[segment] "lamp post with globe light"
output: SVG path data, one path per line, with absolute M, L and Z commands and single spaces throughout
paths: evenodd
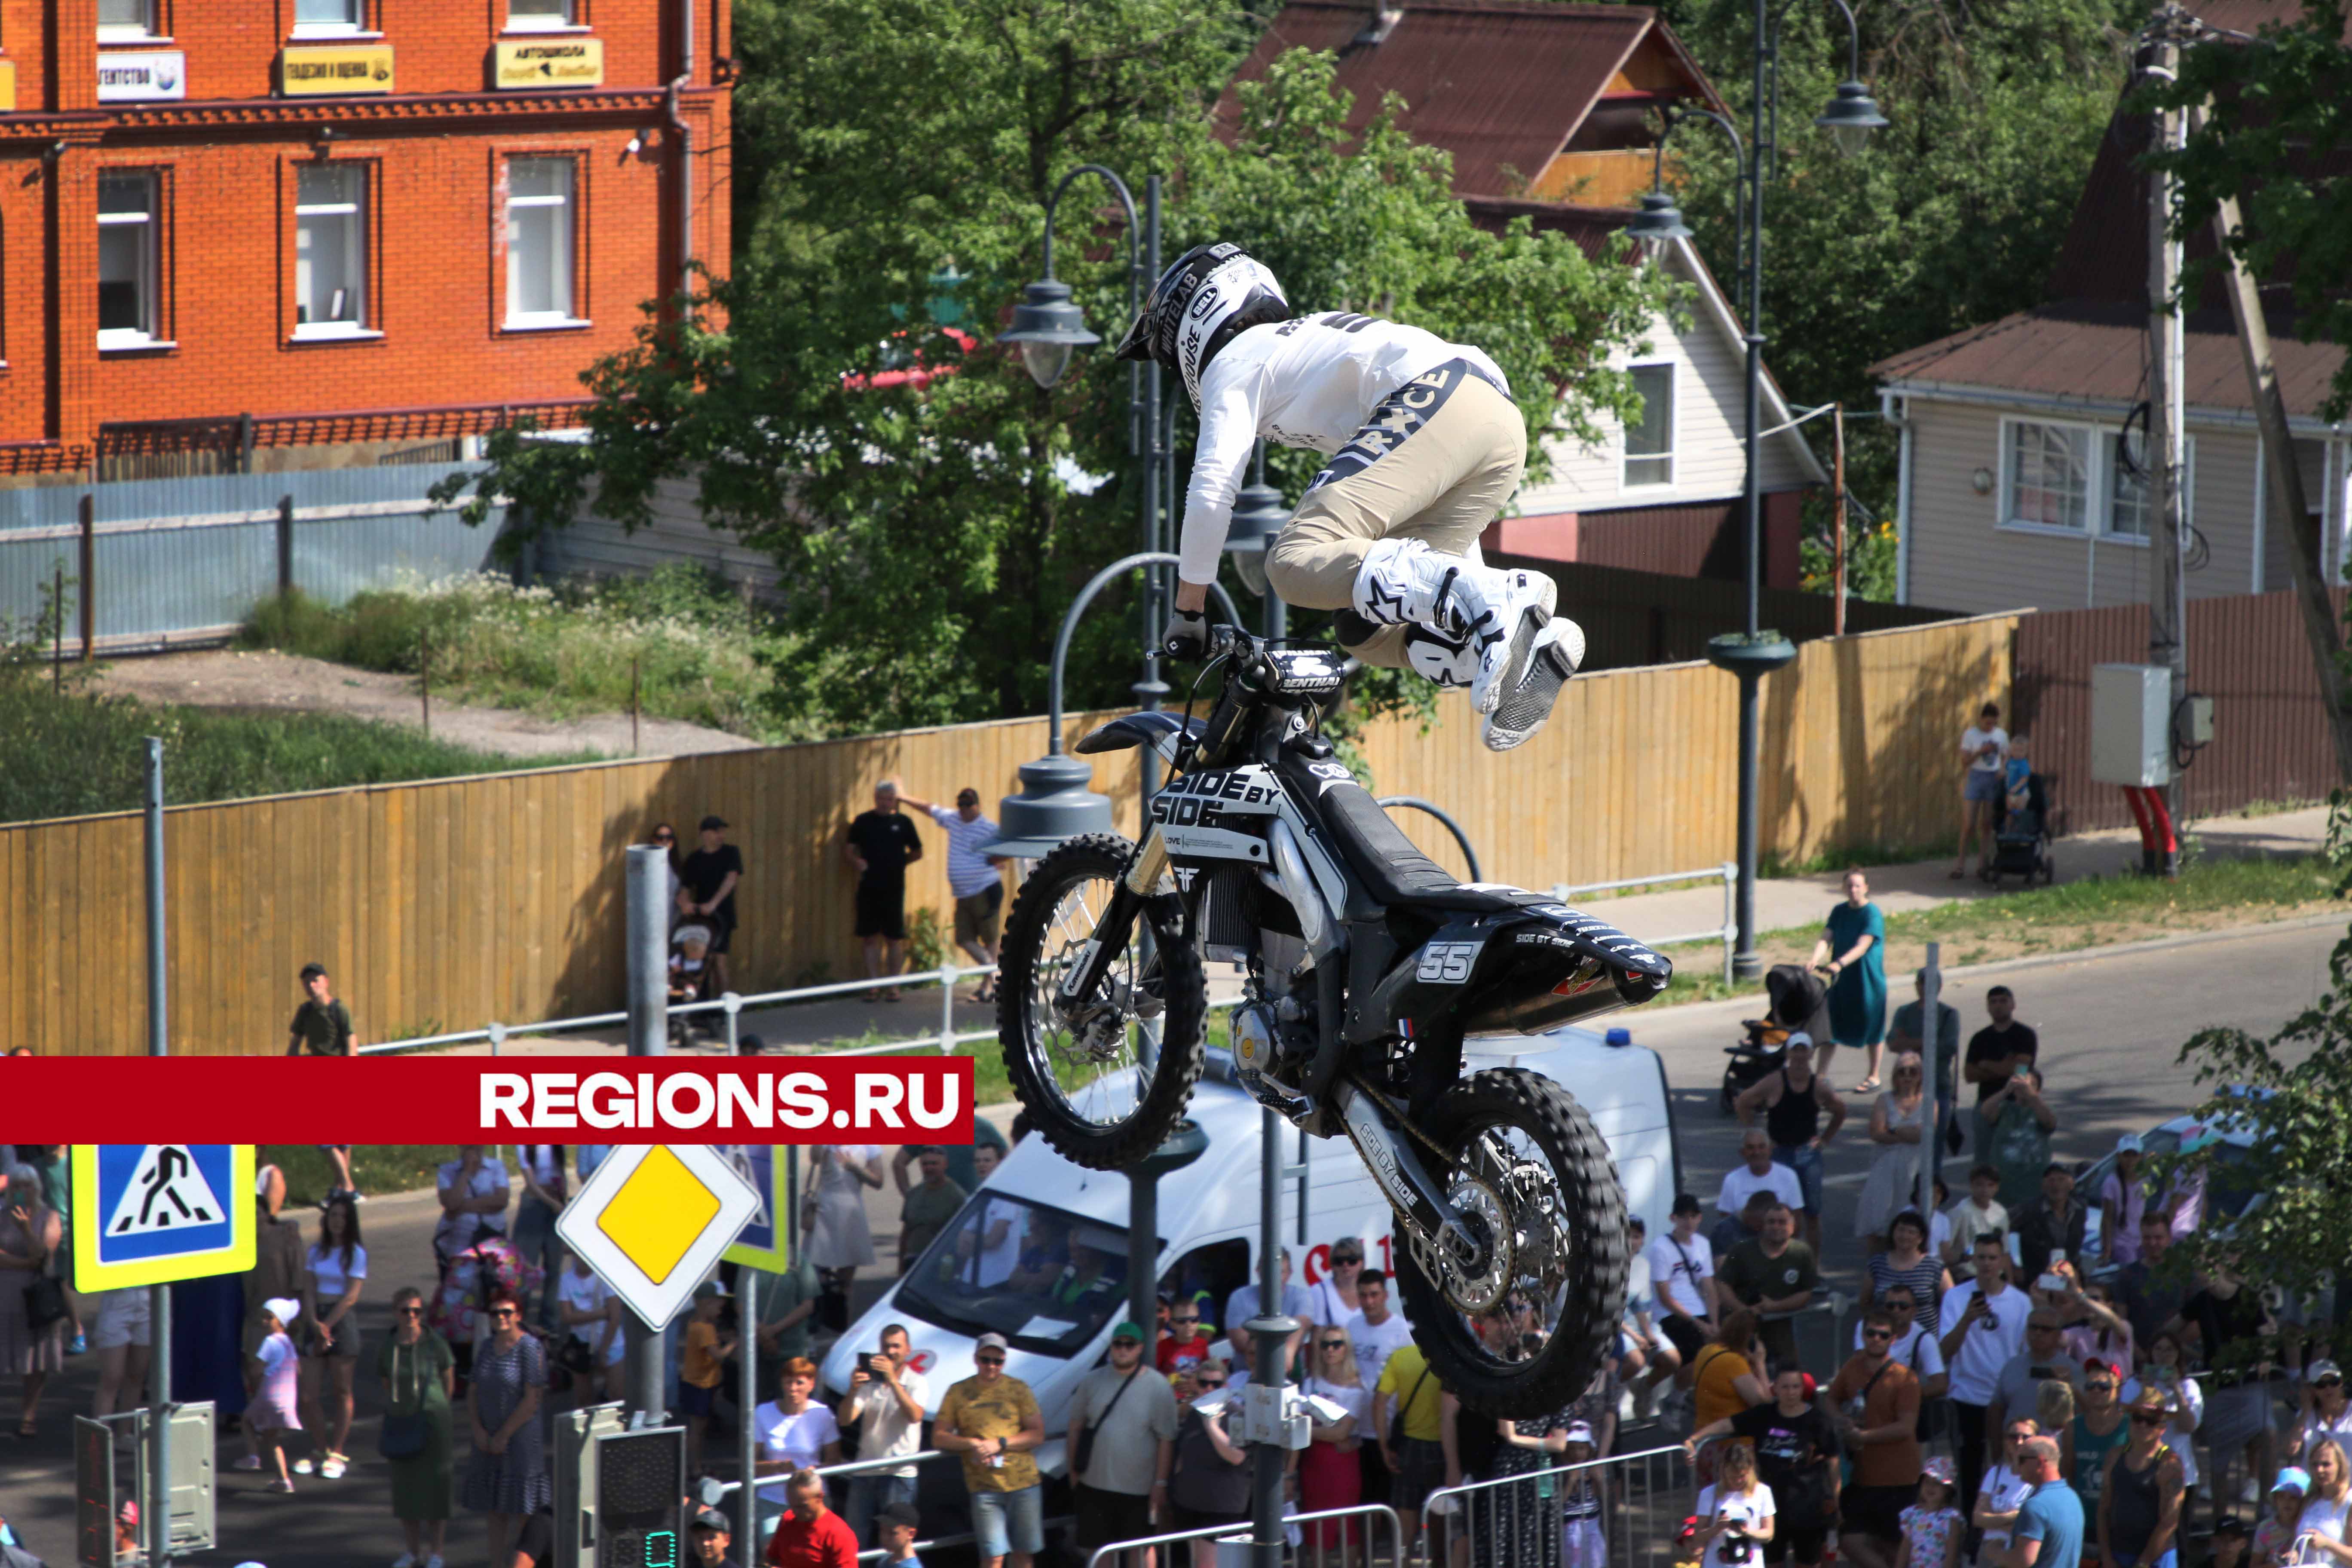
M 1738 274 L 1747 312 L 1743 439 L 1745 455 L 1744 525 L 1745 629 L 1710 639 L 1707 658 L 1740 681 L 1735 975 L 1752 981 L 1762 970 L 1755 947 L 1754 897 L 1758 840 L 1759 683 L 1764 676 L 1793 661 L 1797 650 L 1781 634 L 1759 628 L 1761 553 L 1760 426 L 1764 346 L 1762 268 L 1764 172 L 1775 153 L 1780 16 L 1769 0 L 1755 0 L 1750 133 L 1744 147 L 1730 119 L 1713 110 L 1668 108 L 1654 160 L 1654 186 L 1623 230 L 1654 258 L 1692 235 L 1663 182 L 1663 153 L 1676 126 L 1690 120 L 1711 121 L 1731 138 L 1737 178 L 1735 226 L 1741 240 Z M 1859 77 L 1859 26 L 1848 0 L 1834 0 L 1849 32 L 1849 72 L 1814 123 L 1830 134 L 1842 156 L 1864 152 L 1872 132 L 1888 124 Z

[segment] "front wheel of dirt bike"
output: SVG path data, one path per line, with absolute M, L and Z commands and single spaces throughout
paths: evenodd
M 1519 1420 L 1559 1412 L 1585 1393 L 1620 1325 L 1625 1300 L 1628 1260 L 1625 1206 L 1607 1146 L 1581 1106 L 1555 1081 L 1531 1070 L 1485 1070 L 1459 1082 L 1439 1098 L 1421 1128 L 1450 1158 L 1441 1181 L 1486 1252 L 1475 1275 L 1416 1245 L 1402 1246 L 1396 1262 L 1406 1313 L 1417 1326 L 1414 1338 L 1444 1387 L 1482 1415 Z M 1542 1339 L 1530 1350 L 1528 1306 Z
M 1064 976 L 1084 960 L 1137 847 L 1120 837 L 1089 834 L 1070 839 L 1046 856 L 1022 885 L 1011 911 L 1000 956 L 998 1033 L 1009 1078 L 1035 1130 L 1056 1152 L 1096 1171 L 1124 1168 L 1157 1150 L 1180 1121 L 1202 1068 L 1207 984 L 1200 953 L 1170 921 L 1141 911 L 1126 931 L 1102 934 L 1114 950 L 1102 984 L 1091 996 L 1065 1000 L 1059 994 Z

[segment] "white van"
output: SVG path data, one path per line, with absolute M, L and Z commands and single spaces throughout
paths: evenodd
M 1011 1341 L 1006 1372 L 1027 1382 L 1040 1402 L 1049 1439 L 1037 1458 L 1049 1474 L 1060 1471 L 1068 1402 L 1076 1384 L 1103 1359 L 1113 1325 L 1127 1316 L 1126 1257 L 1130 1184 L 1122 1174 L 1083 1170 L 1034 1137 L 1024 1140 L 919 1261 L 835 1345 L 821 1372 L 835 1396 L 845 1390 L 856 1357 L 875 1352 L 886 1323 L 903 1323 L 910 1333 L 913 1368 L 925 1376 L 932 1415 L 948 1386 L 972 1374 L 974 1339 L 992 1330 Z M 1256 1279 L 1262 1131 L 1260 1106 L 1216 1071 L 1223 1052 L 1212 1048 L 1212 1072 L 1197 1086 L 1188 1114 L 1209 1137 L 1203 1156 L 1163 1178 L 1159 1186 L 1160 1278 L 1175 1271 L 1183 1290 L 1210 1290 L 1221 1329 L 1225 1293 Z M 1465 1070 L 1507 1064 L 1536 1069 L 1569 1086 L 1610 1146 L 1631 1214 L 1643 1216 L 1653 1237 L 1665 1233 L 1680 1168 L 1663 1065 L 1655 1052 L 1631 1044 L 1625 1033 L 1571 1026 L 1535 1038 L 1470 1042 Z M 1308 1139 L 1305 1236 L 1298 1234 L 1297 1186 L 1285 1186 L 1281 1243 L 1293 1251 L 1295 1284 L 1311 1285 L 1325 1275 L 1330 1244 L 1342 1236 L 1360 1238 L 1368 1268 L 1393 1272 L 1391 1208 L 1351 1146 L 1343 1141 Z M 1031 1231 L 1067 1248 L 1093 1284 L 1065 1300 L 1005 1288 Z M 1297 1133 L 1283 1129 L 1284 1158 L 1296 1158 Z M 1509 1058 L 1480 1056 L 1481 1044 L 1512 1047 Z

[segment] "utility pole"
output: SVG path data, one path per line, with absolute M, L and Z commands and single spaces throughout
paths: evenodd
M 2184 475 L 2183 430 L 2184 333 L 2179 293 L 2183 249 L 2172 228 L 2178 192 L 2168 169 L 2157 168 L 2148 174 L 2149 418 L 2147 449 L 2149 481 L 2151 562 L 2149 662 L 2169 668 L 2169 721 L 2177 727 L 2188 696 L 2185 556 L 2186 510 L 2180 488 Z M 2143 74 L 2168 81 L 2178 80 L 2180 45 L 2191 19 L 2169 2 L 2158 8 L 2148 30 L 2149 58 Z M 2165 152 L 2179 151 L 2184 121 L 2180 110 L 2158 109 L 2151 128 L 2153 147 Z M 2175 824 L 2186 820 L 2179 772 L 2176 764 L 2165 787 L 2167 806 Z M 2178 855 L 2168 852 L 2164 874 L 2178 876 Z
M 2231 236 L 2242 227 L 2241 205 L 2234 196 L 2220 201 L 2212 221 L 2218 250 L 2230 262 L 2229 298 L 2261 440 L 2271 508 L 2288 531 L 2291 576 L 2327 716 L 2341 784 L 2352 784 L 2352 697 L 2341 667 L 2342 640 L 2327 584 L 2321 531 L 2311 512 L 2295 460 L 2292 433 L 2257 284 L 2243 256 L 2233 247 Z M 2191 110 L 2191 130 L 2203 131 L 2206 110 Z

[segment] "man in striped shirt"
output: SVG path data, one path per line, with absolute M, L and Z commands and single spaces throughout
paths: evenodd
M 947 868 L 954 907 L 954 935 L 957 945 L 979 965 L 994 965 L 1004 887 L 1000 870 L 1005 860 L 981 855 L 979 847 L 998 837 L 997 826 L 981 813 L 979 792 L 968 786 L 959 791 L 953 810 L 902 793 L 899 798 L 910 808 L 927 813 L 949 836 Z M 983 1003 L 994 999 L 993 976 L 984 977 L 975 999 Z

